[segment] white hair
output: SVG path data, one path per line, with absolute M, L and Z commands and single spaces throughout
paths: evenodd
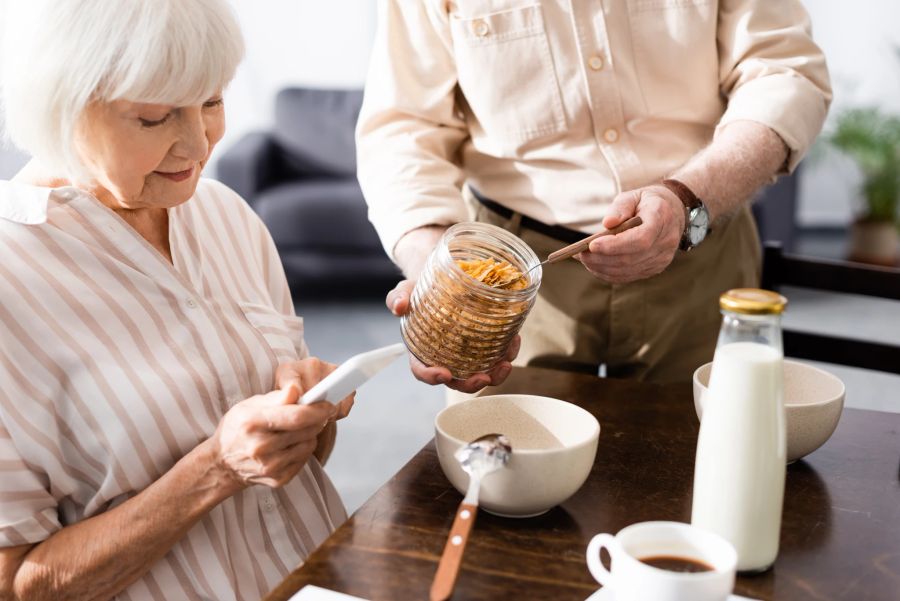
M 243 39 L 235 15 L 226 0 L 21 0 L 8 3 L 1 73 L 5 133 L 13 143 L 48 166 L 73 177 L 85 173 L 75 147 L 75 130 L 86 106 L 92 102 L 121 100 L 186 107 L 206 101 L 230 82 L 244 53 Z

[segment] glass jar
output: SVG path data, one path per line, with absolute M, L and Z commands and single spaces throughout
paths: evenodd
M 540 266 L 526 274 L 526 286 L 517 290 L 490 286 L 468 275 L 456 262 L 489 259 L 508 262 L 518 271 L 524 273 L 540 262 L 531 248 L 518 237 L 499 227 L 484 223 L 466 222 L 449 227 L 430 256 L 412 294 L 409 312 L 401 319 L 401 330 L 404 342 L 412 354 L 426 365 L 447 367 L 454 378 L 463 379 L 489 370 L 503 358 L 534 303 L 541 281 L 542 271 Z
M 778 552 L 786 469 L 786 431 L 783 398 L 783 355 L 780 317 L 788 301 L 776 292 L 756 289 L 734 289 L 722 295 L 719 302 L 723 318 L 710 376 L 709 387 L 702 401 L 703 411 L 696 453 L 691 523 L 719 534 L 733 544 L 738 554 L 738 571 L 756 572 L 768 569 L 774 562 Z

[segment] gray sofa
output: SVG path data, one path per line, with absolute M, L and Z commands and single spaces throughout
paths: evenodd
M 271 131 L 250 133 L 224 152 L 217 165 L 217 178 L 242 195 L 260 216 L 272 233 L 295 297 L 322 296 L 358 297 L 383 295 L 401 278 L 400 272 L 386 255 L 375 231 L 367 217 L 367 207 L 355 175 L 356 168 L 354 130 L 362 99 L 361 90 L 333 90 L 290 88 L 281 91 L 276 98 L 274 126 Z

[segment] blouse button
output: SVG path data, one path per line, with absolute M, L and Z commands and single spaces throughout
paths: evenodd
M 597 71 L 602 70 L 604 65 L 604 59 L 600 56 L 592 56 L 588 62 L 589 66 L 592 70 Z
M 619 134 L 617 130 L 613 128 L 610 128 L 605 131 L 603 135 L 605 141 L 609 143 L 615 143 L 619 138 Z
M 484 37 L 488 34 L 490 29 L 488 25 L 485 21 L 481 20 L 476 20 L 473 24 L 473 30 L 475 34 L 479 37 Z

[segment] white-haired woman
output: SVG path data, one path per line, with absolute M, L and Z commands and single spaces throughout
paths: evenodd
M 340 500 L 313 453 L 333 432 L 333 420 L 348 413 L 352 400 L 298 407 L 297 396 L 334 367 L 308 356 L 281 266 L 268 232 L 243 201 L 226 187 L 199 176 L 224 128 L 222 93 L 243 53 L 240 31 L 225 0 L 31 0 L 10 5 L 2 74 L 6 128 L 12 140 L 35 158 L 12 182 L 0 182 L 0 506 L 0 599 L 259 599 L 297 565 L 346 517 Z

